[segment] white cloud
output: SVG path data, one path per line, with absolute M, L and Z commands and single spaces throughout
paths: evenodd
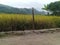
M 17 3 L 21 2 L 26 3 L 32 2 L 36 2 L 40 3 L 38 2 L 43 3 L 47 3 L 57 1 L 59 0 L 0 0 L 0 3 L 7 3 L 5 4 L 10 3 L 15 3 L 19 2 Z
M 46 4 L 47 4 L 51 2 L 57 1 L 59 0 L 0 0 L 0 4 L 3 4 L 15 7 L 22 8 L 29 8 L 34 7 L 38 9 L 41 9 L 45 3 Z

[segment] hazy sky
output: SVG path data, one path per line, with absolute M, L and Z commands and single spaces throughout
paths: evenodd
M 44 4 L 47 4 L 51 2 L 57 1 L 59 0 L 0 0 L 0 4 L 3 4 L 15 7 L 22 8 L 29 8 L 33 7 L 39 10 L 43 7 Z

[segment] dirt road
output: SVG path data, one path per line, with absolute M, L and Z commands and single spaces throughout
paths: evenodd
M 43 34 L 32 34 L 20 36 L 8 37 L 10 38 L 4 38 L 0 39 L 0 45 L 60 45 L 60 33 L 47 33 Z

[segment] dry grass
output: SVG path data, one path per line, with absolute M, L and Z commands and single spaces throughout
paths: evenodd
M 32 26 L 33 22 L 32 24 L 33 20 L 32 22 L 32 15 L 28 15 L 18 14 L 0 14 L 0 31 L 12 31 L 16 30 L 14 31 L 19 30 L 23 30 L 23 29 L 27 30 L 25 29 L 29 30 L 33 29 Z M 57 16 L 46 16 L 36 15 L 34 16 L 35 20 L 34 22 L 35 28 L 36 29 L 40 29 L 51 28 L 55 28 L 60 27 L 60 15 L 59 17 Z

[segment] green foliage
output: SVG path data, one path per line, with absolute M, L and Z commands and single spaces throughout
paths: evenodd
M 41 9 L 45 10 L 48 10 L 47 7 L 49 5 L 44 5 L 44 8 Z
M 55 1 L 57 2 L 53 2 L 45 6 L 44 5 L 44 9 L 49 11 L 52 12 L 52 15 L 60 15 L 60 1 Z

